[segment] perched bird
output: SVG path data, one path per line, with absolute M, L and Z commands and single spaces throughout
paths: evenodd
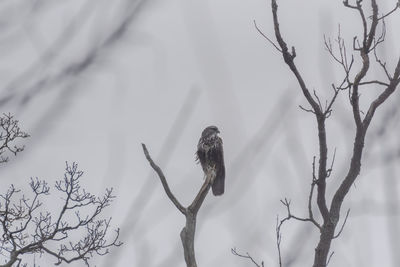
M 225 169 L 223 151 L 223 144 L 222 140 L 218 135 L 219 131 L 216 126 L 210 126 L 205 128 L 202 133 L 198 143 L 196 155 L 197 155 L 197 159 L 200 163 L 204 172 L 206 177 L 210 175 L 214 175 L 214 180 L 212 186 L 212 191 L 215 196 L 223 195 L 224 191 Z

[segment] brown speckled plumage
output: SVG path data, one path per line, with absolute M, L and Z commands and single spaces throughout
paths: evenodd
M 199 161 L 206 176 L 211 175 L 211 172 L 215 172 L 215 179 L 212 185 L 212 191 L 215 196 L 223 195 L 224 192 L 225 170 L 223 152 L 223 144 L 222 140 L 218 135 L 219 131 L 216 126 L 210 126 L 204 129 L 198 143 L 197 150 L 196 154 Z

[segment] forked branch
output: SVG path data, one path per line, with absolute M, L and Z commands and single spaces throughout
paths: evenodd
M 16 263 L 19 267 L 23 260 L 23 256 L 27 254 L 48 254 L 55 258 L 55 265 L 80 261 L 89 266 L 89 260 L 94 255 L 104 255 L 108 253 L 110 248 L 122 245 L 119 239 L 119 229 L 115 230 L 114 237 L 108 240 L 111 218 L 105 219 L 98 219 L 105 208 L 109 206 L 114 198 L 111 189 L 107 189 L 103 196 L 95 196 L 82 189 L 79 182 L 83 173 L 77 169 L 77 163 L 67 164 L 64 179 L 56 182 L 55 189 L 62 194 L 62 206 L 59 212 L 53 214 L 45 210 L 40 211 L 43 204 L 42 200 L 50 194 L 50 188 L 46 182 L 38 179 L 31 179 L 30 188 L 33 196 L 29 198 L 11 185 L 5 194 L 0 195 L 0 254 L 7 257 L 5 264 L 0 266 L 11 267 Z M 76 232 L 80 232 L 81 238 L 76 239 L 71 237 Z
M 181 239 L 184 251 L 184 255 L 185 261 L 188 267 L 198 267 L 195 258 L 194 243 L 195 233 L 197 218 L 197 214 L 204 200 L 207 195 L 210 188 L 215 177 L 215 173 L 207 176 L 202 186 L 191 204 L 186 208 L 178 201 L 171 191 L 169 187 L 166 179 L 161 169 L 152 159 L 144 143 L 142 147 L 146 158 L 155 172 L 157 173 L 168 197 L 175 206 L 181 213 L 185 215 L 186 223 L 180 234 Z

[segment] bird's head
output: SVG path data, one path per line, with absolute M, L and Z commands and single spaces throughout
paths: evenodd
M 208 126 L 210 127 L 205 128 L 202 133 L 202 137 L 209 137 L 213 135 L 218 135 L 219 132 L 220 134 L 220 132 L 216 126 Z

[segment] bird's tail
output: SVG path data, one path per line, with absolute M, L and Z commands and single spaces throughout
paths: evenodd
M 218 170 L 215 179 L 212 186 L 212 191 L 215 196 L 219 196 L 223 194 L 224 193 L 225 175 L 225 170 Z

